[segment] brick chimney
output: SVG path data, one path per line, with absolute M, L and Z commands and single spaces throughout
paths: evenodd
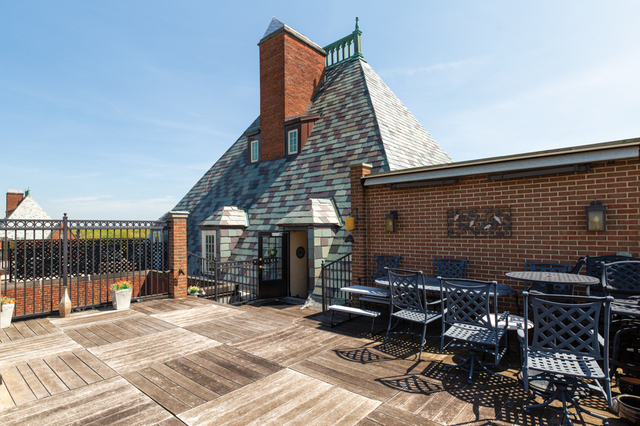
M 258 44 L 260 49 L 260 128 L 261 138 L 260 157 L 261 161 L 277 158 L 285 155 L 284 125 L 286 121 L 305 114 L 315 90 L 323 77 L 326 53 L 322 48 L 291 28 L 274 18 L 262 39 Z
M 6 196 L 6 213 L 5 217 L 7 217 L 11 214 L 24 198 L 24 194 L 22 191 L 14 190 L 8 190 Z

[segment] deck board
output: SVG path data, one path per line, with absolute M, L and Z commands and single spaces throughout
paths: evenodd
M 62 332 L 56 333 L 8 342 L 0 345 L 0 366 L 9 365 L 14 365 L 18 363 L 27 362 L 35 359 L 39 359 L 61 353 L 72 351 L 78 349 L 82 347 Z
M 21 364 L 16 366 L 20 374 L 25 382 L 26 382 L 36 398 L 39 399 L 44 398 L 50 396 L 50 394 L 32 370 L 28 364 Z
M 87 424 L 98 421 L 102 424 L 115 424 L 119 421 L 126 424 L 135 425 L 151 424 L 171 418 L 171 414 L 156 404 L 136 388 L 120 376 L 107 380 L 55 395 L 49 398 L 12 407 L 0 412 L 0 424 L 7 425 L 37 426 L 45 424 L 49 426 L 76 424 Z M 63 413 L 59 412 L 61 407 L 66 407 Z
M 36 400 L 37 398 L 31 390 L 28 384 L 24 379 L 16 366 L 3 367 L 0 372 L 3 378 L 3 383 L 7 384 L 7 388 L 16 406 L 22 404 Z
M 222 317 L 240 315 L 245 314 L 240 310 L 219 305 L 212 305 L 190 309 L 176 310 L 164 313 L 154 314 L 153 317 L 180 327 L 185 327 L 191 325 L 196 325 Z
M 221 342 L 226 343 L 253 336 L 260 333 L 268 331 L 290 324 L 290 321 L 279 318 L 266 318 L 247 312 L 240 312 L 235 315 L 226 316 L 184 327 L 187 329 L 194 332 Z
M 50 395 L 54 395 L 69 390 L 69 389 L 64 383 L 43 360 L 36 360 L 38 361 L 33 361 L 28 364 L 31 369 L 46 389 Z
M 87 350 L 101 360 L 111 368 L 121 374 L 140 369 L 154 364 L 163 362 L 219 345 L 220 343 L 180 328 L 170 330 L 93 348 Z

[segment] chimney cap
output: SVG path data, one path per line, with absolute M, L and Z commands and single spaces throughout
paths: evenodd
M 9 189 L 8 191 L 7 189 L 7 194 L 22 194 L 23 196 L 24 192 L 20 190 Z
M 325 56 L 327 55 L 326 51 L 320 46 L 303 35 L 285 24 L 274 17 L 272 20 L 263 37 L 259 42 L 258 45 L 259 46 L 270 40 L 278 35 L 283 32 L 285 32 L 294 37 L 300 41 L 306 44 L 313 49 Z

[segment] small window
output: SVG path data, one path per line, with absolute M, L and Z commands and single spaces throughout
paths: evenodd
M 204 267 L 205 271 L 212 271 L 214 268 L 214 263 L 216 256 L 216 230 L 208 230 L 206 231 L 201 231 L 202 255 L 207 261 Z
M 259 161 L 259 140 L 255 139 L 257 140 L 251 140 L 250 143 L 250 162 L 254 163 Z
M 299 145 L 298 140 L 298 129 L 296 129 L 288 131 L 287 138 L 287 154 L 289 155 L 298 153 L 298 149 Z

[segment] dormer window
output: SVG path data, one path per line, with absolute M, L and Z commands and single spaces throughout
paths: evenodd
M 287 155 L 297 154 L 299 151 L 299 129 L 294 129 L 287 132 Z
M 259 134 L 248 137 L 248 159 L 250 163 L 256 163 L 260 161 L 261 155 L 260 151 L 261 147 L 260 145 L 261 139 Z

